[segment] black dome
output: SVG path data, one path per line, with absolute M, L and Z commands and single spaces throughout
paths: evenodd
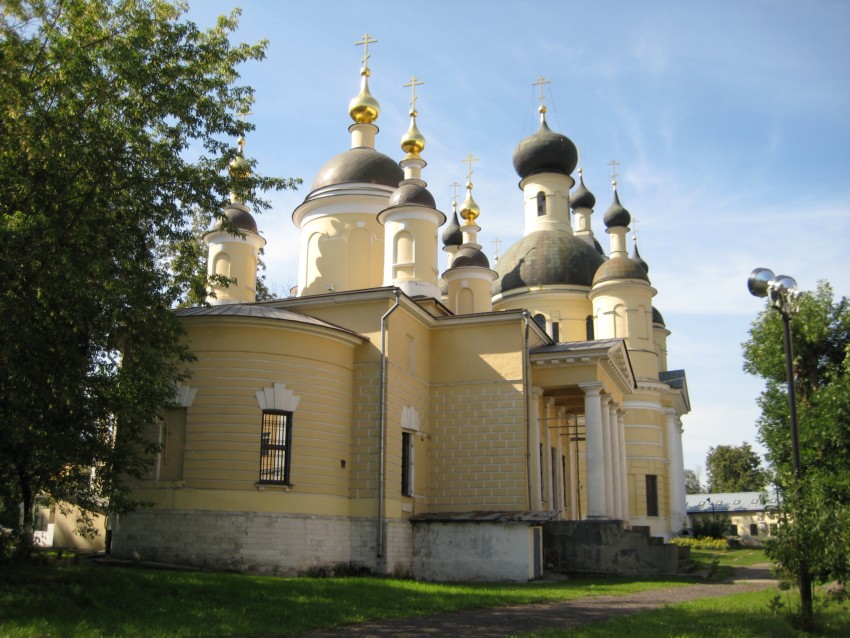
M 607 228 L 616 227 L 627 227 L 630 222 L 630 214 L 620 203 L 617 192 L 615 189 L 612 204 L 606 212 L 603 219 L 604 223 Z
M 575 146 L 571 140 L 564 135 L 551 131 L 544 120 L 536 133 L 520 141 L 515 148 L 513 155 L 513 165 L 518 175 L 523 179 L 533 174 L 546 172 L 563 174 L 569 176 L 577 165 L 578 154 Z
M 397 187 L 404 177 L 403 171 L 397 162 L 372 148 L 359 147 L 347 150 L 330 159 L 319 171 L 312 185 L 312 191 L 326 186 L 347 183 L 370 183 L 393 187 Z
M 652 320 L 653 324 L 660 324 L 661 326 L 665 326 L 664 320 L 660 312 L 654 307 L 652 307 Z
M 412 182 L 405 181 L 394 191 L 389 200 L 389 207 L 407 205 L 419 205 L 431 208 L 436 208 L 436 203 L 433 197 L 424 185 L 418 181 Z
M 584 240 L 566 232 L 546 230 L 541 230 L 529 234 L 510 247 L 499 260 L 495 270 L 501 276 L 494 284 L 493 293 L 505 292 L 514 289 L 545 284 L 562 284 L 591 286 L 595 272 L 604 261 L 602 256 Z
M 646 272 L 640 264 L 628 257 L 620 256 L 608 260 L 598 269 L 593 279 L 593 285 L 607 281 L 617 279 L 632 279 L 643 280 L 648 283 L 649 279 Z
M 468 246 L 458 250 L 452 262 L 452 269 L 472 266 L 490 269 L 489 261 L 485 254 L 478 249 Z
M 579 185 L 573 192 L 571 198 L 571 209 L 584 208 L 592 209 L 595 205 L 595 197 L 586 187 L 583 181 L 583 177 L 580 177 Z
M 230 204 L 225 210 L 225 214 L 228 219 L 233 225 L 237 229 L 244 232 L 249 232 L 258 233 L 258 228 L 255 220 L 246 207 L 239 204 Z M 215 221 L 211 230 L 215 231 L 221 229 L 221 219 Z
M 460 246 L 463 242 L 463 235 L 460 227 L 456 209 L 455 211 L 454 209 L 449 223 L 443 231 L 442 236 L 442 241 L 444 246 Z
M 641 258 L 637 245 L 635 243 L 631 258 L 642 267 L 648 275 L 649 268 L 648 264 Z

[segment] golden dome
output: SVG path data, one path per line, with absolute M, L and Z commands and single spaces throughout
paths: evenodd
M 250 164 L 244 156 L 245 137 L 240 137 L 238 141 L 239 149 L 235 158 L 229 163 L 228 168 L 231 177 L 238 179 L 243 179 L 249 177 L 251 173 Z
M 407 153 L 409 157 L 418 157 L 422 150 L 425 148 L 426 142 L 424 137 L 419 130 L 416 124 L 417 111 L 411 109 L 410 116 L 410 125 L 408 131 L 402 136 L 401 143 L 401 149 Z
M 472 197 L 472 184 L 470 181 L 467 185 L 467 196 L 461 207 L 460 216 L 470 225 L 474 224 L 476 219 L 480 214 L 480 209 Z
M 372 123 L 378 118 L 380 111 L 380 107 L 378 101 L 371 95 L 368 85 L 368 78 L 370 74 L 370 70 L 364 66 L 361 71 L 361 86 L 359 94 L 352 99 L 349 104 L 349 113 L 354 122 L 359 123 Z

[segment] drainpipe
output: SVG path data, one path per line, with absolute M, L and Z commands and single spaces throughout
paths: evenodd
M 382 558 L 384 554 L 384 530 L 383 530 L 385 515 L 384 490 L 385 482 L 385 440 L 387 428 L 386 418 L 387 382 L 387 369 L 386 344 L 387 322 L 390 316 L 400 306 L 401 289 L 394 288 L 395 304 L 381 317 L 381 354 L 380 377 L 379 436 L 378 504 L 376 551 L 376 558 Z
M 523 381 L 525 397 L 526 452 L 527 478 L 528 495 L 527 493 L 527 508 L 530 512 L 532 501 L 532 461 L 530 445 L 531 443 L 531 396 L 530 373 L 529 333 L 530 329 L 529 323 L 530 319 L 529 311 L 523 310 L 523 317 L 525 325 L 523 349 Z

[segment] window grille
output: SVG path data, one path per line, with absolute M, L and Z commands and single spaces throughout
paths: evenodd
M 262 417 L 260 473 L 259 483 L 290 485 L 290 456 L 292 421 L 292 413 L 278 410 L 264 410 Z

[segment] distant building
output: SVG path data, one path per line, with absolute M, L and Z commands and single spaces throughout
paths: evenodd
M 779 502 L 776 491 L 772 489 L 762 492 L 747 492 L 704 494 L 690 494 L 686 496 L 688 515 L 694 527 L 701 520 L 724 519 L 728 521 L 728 535 L 739 537 L 743 540 L 763 540 L 775 533 L 779 523 Z
M 262 303 L 254 302 L 258 251 L 265 243 L 249 210 L 235 195 L 225 212 L 242 237 L 214 227 L 207 235 L 210 272 L 235 278 L 236 285 L 211 289 L 210 306 L 177 311 L 197 360 L 166 419 L 150 433 L 163 446 L 155 469 L 134 496 L 154 504 L 113 521 L 113 553 L 181 563 L 294 573 L 318 566 L 355 563 L 382 573 L 405 573 L 438 579 L 527 579 L 541 574 L 541 524 L 561 520 L 615 520 L 666 537 L 686 524 L 681 417 L 690 410 L 685 373 L 667 368 L 667 327 L 651 301 L 656 293 L 636 246 L 627 253 L 630 216 L 615 190 L 603 221 L 611 246 L 606 254 L 591 228 L 595 200 L 580 176 L 576 183 L 577 152 L 572 140 L 549 129 L 541 103 L 539 131 L 519 142 L 513 156 L 523 203 L 516 216 L 525 233 L 493 266 L 476 239 L 486 213 L 475 204 L 470 178 L 464 202 L 448 216 L 440 211 L 423 178 L 425 142 L 412 107 L 400 163 L 375 149 L 379 105 L 370 93 L 364 61 L 360 93 L 350 102 L 351 145 L 319 168 L 309 193 L 291 216 L 300 233 L 300 245 L 267 248 L 300 252 L 297 297 Z M 440 241 L 450 264 L 441 274 L 438 268 Z M 232 170 L 247 170 L 241 153 Z

